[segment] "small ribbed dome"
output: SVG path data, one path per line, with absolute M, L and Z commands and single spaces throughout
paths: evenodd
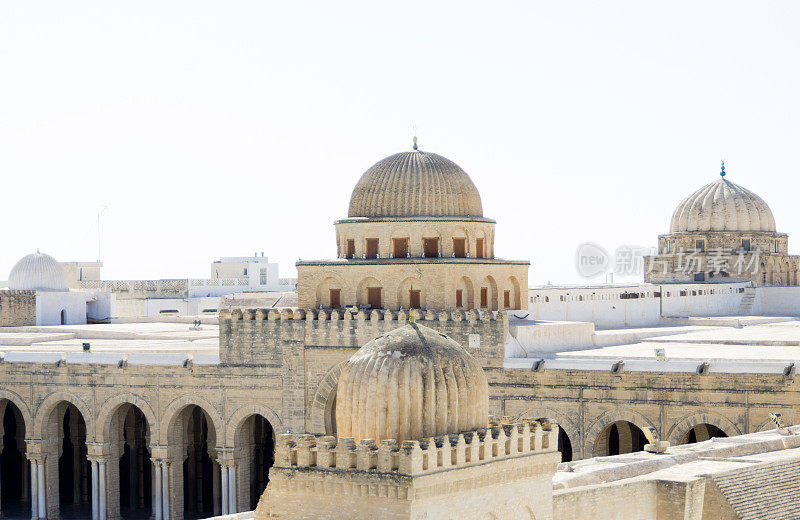
M 776 231 L 774 216 L 765 201 L 752 192 L 721 177 L 720 179 L 701 188 L 685 199 L 675 210 L 672 217 L 670 232 L 743 231 Z
M 483 216 L 480 194 L 468 175 L 456 163 L 436 154 L 414 150 L 392 155 L 376 163 L 363 174 L 353 190 L 349 208 L 349 217 L 397 217 L 420 216 Z
M 488 419 L 488 385 L 486 375 L 478 362 L 458 343 L 446 336 L 424 326 L 409 324 L 370 341 L 351 357 L 342 369 L 337 390 L 336 414 L 337 434 L 340 438 L 353 437 L 357 442 L 368 437 L 378 442 L 383 439 L 411 440 L 486 427 Z
M 62 291 L 68 291 L 68 285 L 66 273 L 62 266 L 52 257 L 37 251 L 24 257 L 15 264 L 9 275 L 8 284 L 10 289 L 17 290 Z

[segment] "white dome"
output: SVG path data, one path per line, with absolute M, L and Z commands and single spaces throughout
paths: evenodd
M 765 201 L 752 192 L 721 177 L 721 178 L 699 189 L 684 200 L 673 213 L 670 233 L 691 232 L 739 231 L 750 232 L 756 231 L 774 232 L 776 228 L 773 214 Z
M 61 291 L 68 291 L 67 275 L 62 267 L 53 257 L 37 252 L 24 257 L 16 263 L 9 274 L 8 285 L 11 290 L 18 290 Z

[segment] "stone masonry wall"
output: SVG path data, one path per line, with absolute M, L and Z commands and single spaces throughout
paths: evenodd
M 35 291 L 4 290 L 0 292 L 0 327 L 5 326 L 29 326 L 36 325 L 36 295 Z

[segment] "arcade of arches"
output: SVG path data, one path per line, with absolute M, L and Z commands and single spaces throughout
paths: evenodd
M 273 465 L 275 432 L 269 421 L 259 414 L 248 414 L 235 429 L 233 446 L 221 447 L 209 413 L 197 405 L 185 405 L 173 416 L 166 446 L 157 446 L 148 420 L 143 410 L 130 402 L 118 405 L 103 424 L 88 424 L 78 406 L 64 399 L 48 407 L 42 418 L 42 440 L 25 438 L 32 433 L 19 406 L 10 400 L 0 398 L 0 512 L 4 517 L 41 519 L 48 518 L 139 519 L 153 518 L 158 520 L 200 518 L 254 509 L 268 482 L 269 468 Z M 90 435 L 96 425 L 102 430 L 104 442 L 95 442 Z

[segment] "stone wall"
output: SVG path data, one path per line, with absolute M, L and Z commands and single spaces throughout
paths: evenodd
M 552 519 L 552 477 L 559 459 L 557 452 L 557 428 L 550 424 L 534 422 L 494 425 L 490 428 L 466 433 L 446 435 L 423 440 L 408 440 L 399 445 L 392 439 L 383 440 L 379 447 L 369 438 L 356 445 L 353 439 L 302 435 L 286 435 L 279 438 L 270 485 L 260 502 L 254 518 L 315 519 L 341 518 L 346 519 L 381 518 L 396 520 L 416 518 L 441 519 L 509 519 L 532 518 L 547 520 Z
M 23 326 L 36 325 L 36 291 L 2 290 L 0 293 L 0 327 L 5 326 Z
M 486 309 L 527 309 L 528 262 L 491 259 L 461 258 L 411 258 L 407 259 L 365 259 L 310 262 L 298 262 L 298 307 L 305 308 L 331 307 L 330 289 L 340 290 L 340 306 L 364 305 L 369 304 L 367 287 L 381 287 L 381 306 L 395 311 L 410 307 L 410 289 L 420 290 L 420 307 L 438 309 L 466 309 L 481 308 L 481 289 L 485 287 L 487 294 Z M 461 305 L 457 305 L 457 293 L 460 289 L 462 296 Z M 509 292 L 509 305 L 505 306 L 504 293 Z

